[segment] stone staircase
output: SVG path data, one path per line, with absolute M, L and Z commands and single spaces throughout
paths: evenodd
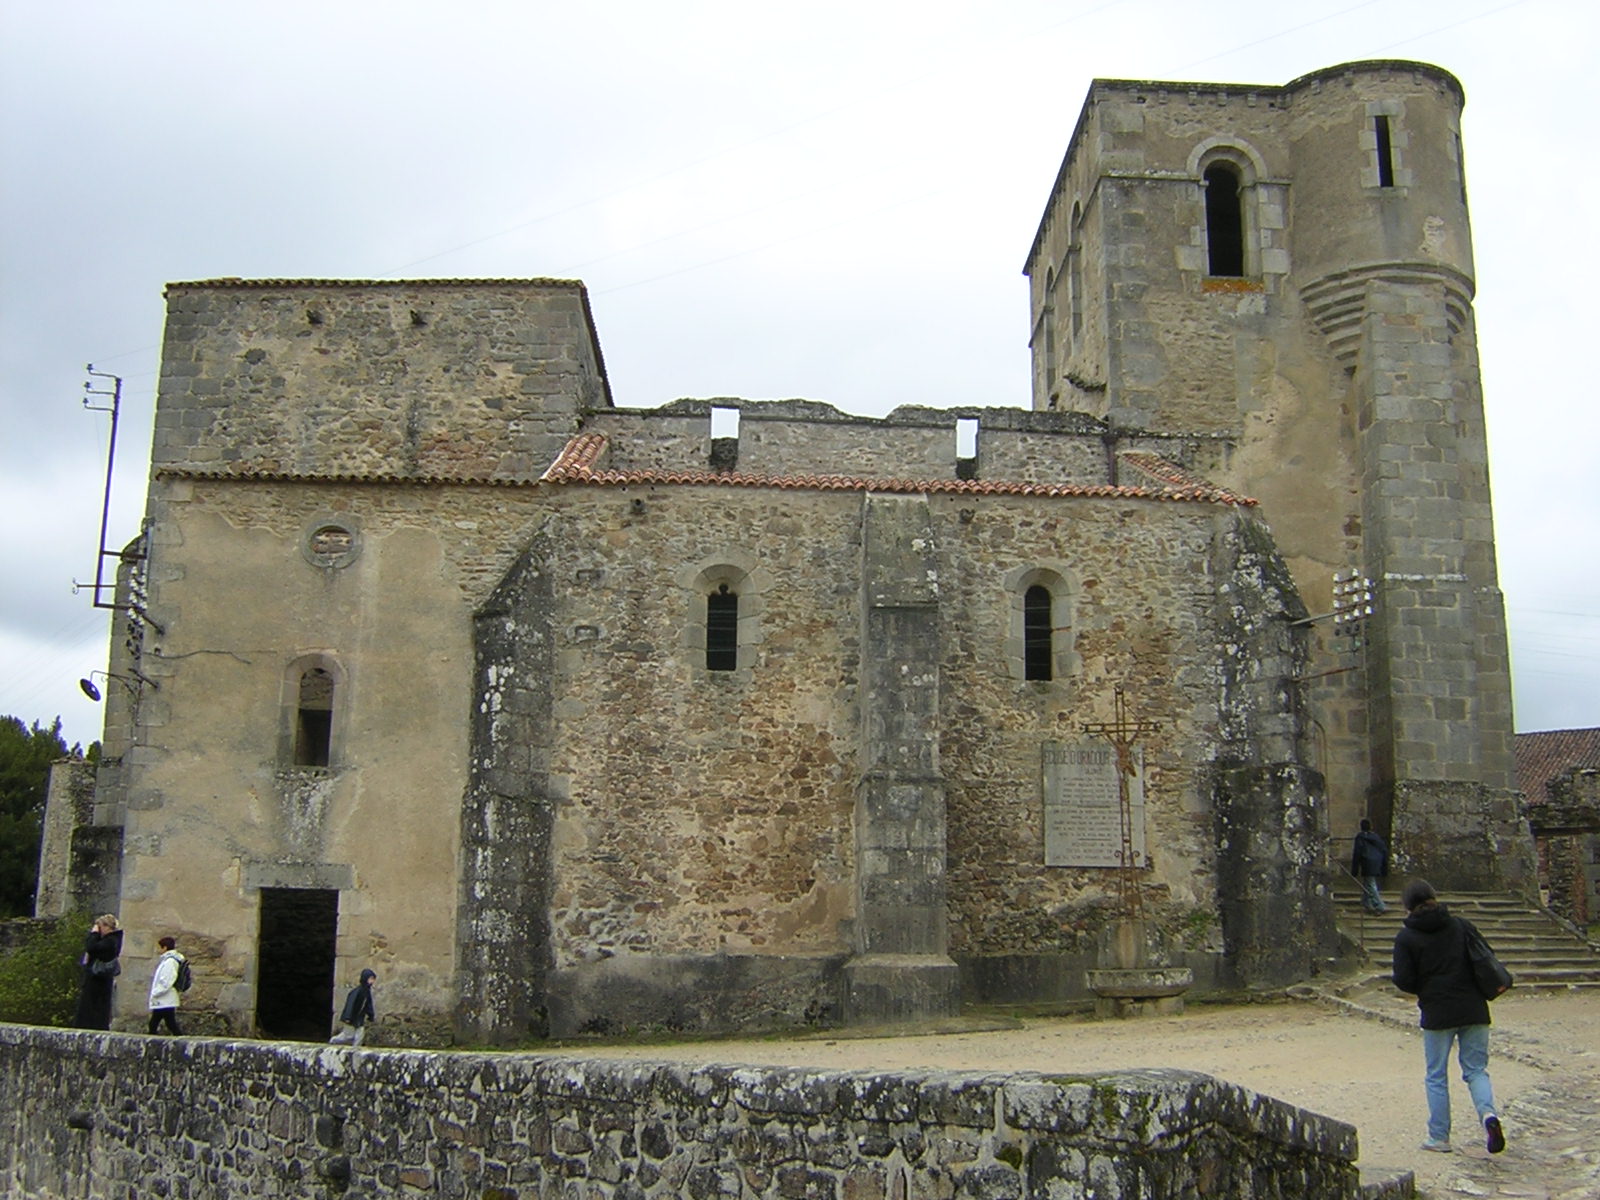
M 1516 897 L 1497 893 L 1454 892 L 1440 897 L 1450 911 L 1474 923 L 1515 978 L 1517 987 L 1600 987 L 1600 954 L 1548 913 Z M 1386 889 L 1387 914 L 1369 914 L 1361 908 L 1360 891 L 1352 879 L 1334 890 L 1336 920 L 1341 931 L 1365 952 L 1376 974 L 1388 977 L 1393 941 L 1405 915 L 1391 889 Z

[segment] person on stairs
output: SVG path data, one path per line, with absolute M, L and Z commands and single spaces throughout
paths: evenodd
M 1371 821 L 1365 818 L 1360 821 L 1360 830 L 1354 839 L 1351 866 L 1351 872 L 1360 882 L 1363 892 L 1363 907 L 1370 912 L 1383 914 L 1387 909 L 1380 893 L 1380 880 L 1388 874 L 1388 852 L 1384 842 L 1372 829 Z

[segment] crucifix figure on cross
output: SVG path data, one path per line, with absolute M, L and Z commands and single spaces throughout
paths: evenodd
M 1134 859 L 1130 781 L 1137 772 L 1132 749 L 1140 736 L 1156 732 L 1160 727 L 1160 722 L 1130 718 L 1123 688 L 1119 685 L 1114 689 L 1113 718 L 1110 722 L 1083 722 L 1081 732 L 1103 736 L 1111 743 L 1116 753 L 1121 843 L 1118 877 L 1118 901 L 1122 916 L 1131 919 L 1143 919 L 1142 893 L 1137 872 L 1141 865 Z

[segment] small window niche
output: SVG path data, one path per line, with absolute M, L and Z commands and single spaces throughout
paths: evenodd
M 299 679 L 294 726 L 293 765 L 299 767 L 327 768 L 331 761 L 333 712 L 335 687 L 333 675 L 322 667 L 311 667 L 302 672 Z
M 1031 681 L 1051 681 L 1054 677 L 1054 639 L 1053 620 L 1054 604 L 1050 589 L 1042 584 L 1034 584 L 1026 589 L 1023 608 L 1024 678 Z
M 956 459 L 956 478 L 967 480 L 976 479 L 978 475 L 978 452 L 979 422 L 978 418 L 958 418 L 955 423 Z
M 714 471 L 731 471 L 736 467 L 738 459 L 740 411 L 737 407 L 725 406 L 713 406 L 710 411 L 710 465 Z
M 729 672 L 736 670 L 738 665 L 738 594 L 725 582 L 717 585 L 706 597 L 705 648 L 706 669 L 710 671 Z
M 1010 601 L 1009 627 L 1006 631 L 1005 660 L 1009 677 L 1036 690 L 1053 691 L 1070 686 L 1082 670 L 1082 659 L 1076 649 L 1074 633 L 1078 588 L 1070 567 L 1063 562 L 1021 567 L 1007 573 L 1004 582 Z
M 1209 276 L 1223 278 L 1242 278 L 1245 274 L 1245 246 L 1243 201 L 1240 174 L 1234 166 L 1225 162 L 1215 162 L 1204 170 L 1206 229 Z
M 1393 188 L 1395 184 L 1393 141 L 1389 117 L 1385 115 L 1378 115 L 1373 118 L 1378 186 L 1382 188 Z
M 714 552 L 714 556 L 680 568 L 675 581 L 684 589 L 680 643 L 695 671 L 704 669 L 719 687 L 749 679 L 758 662 L 763 635 L 764 594 L 772 585 L 771 575 L 759 565 L 758 558 L 741 547 L 723 546 Z

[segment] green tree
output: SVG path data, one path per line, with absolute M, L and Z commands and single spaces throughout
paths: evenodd
M 34 922 L 24 942 L 8 954 L 0 954 L 0 1021 L 42 1025 L 67 1026 L 74 1016 L 81 975 L 79 959 L 83 952 L 84 932 L 92 919 L 87 913 L 75 913 L 53 921 Z
M 78 746 L 70 751 L 61 737 L 59 716 L 47 730 L 36 721 L 30 727 L 15 716 L 0 717 L 0 917 L 32 915 L 41 835 L 51 763 L 72 754 L 82 755 Z

